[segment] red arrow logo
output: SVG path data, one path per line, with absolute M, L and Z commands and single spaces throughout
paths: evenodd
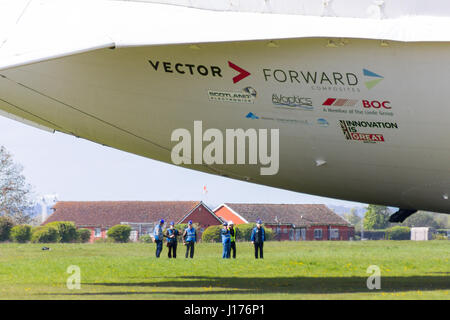
M 249 72 L 243 69 L 229 61 L 228 62 L 229 67 L 239 72 L 239 74 L 233 78 L 233 83 L 236 83 L 249 76 L 250 75 L 252 75 Z

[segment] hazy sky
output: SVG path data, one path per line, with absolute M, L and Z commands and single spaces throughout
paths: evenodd
M 15 161 L 23 165 L 24 174 L 38 196 L 46 194 L 58 194 L 58 200 L 96 201 L 103 200 L 202 200 L 211 205 L 217 205 L 223 202 L 277 203 L 321 203 L 351 206 L 360 204 L 319 197 L 262 186 L 198 172 L 155 161 L 60 133 L 53 134 L 0 116 L 0 126 L 1 130 L 0 143 L 12 153 Z M 207 195 L 203 194 L 203 185 L 207 186 Z

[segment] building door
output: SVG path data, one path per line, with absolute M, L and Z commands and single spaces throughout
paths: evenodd
M 138 239 L 138 231 L 136 230 L 134 230 L 130 232 L 130 236 L 129 238 L 132 242 L 136 242 Z
M 294 240 L 294 230 L 293 229 L 289 229 L 289 239 L 290 241 Z
M 301 240 L 304 241 L 306 240 L 306 228 L 302 228 L 301 231 Z
M 295 230 L 295 239 L 296 241 L 300 241 L 301 239 L 301 229 L 297 228 Z

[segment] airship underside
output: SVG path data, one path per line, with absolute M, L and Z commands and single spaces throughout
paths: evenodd
M 420 209 L 448 213 L 450 188 L 450 121 L 448 79 L 450 72 L 450 43 L 442 29 L 450 25 L 446 18 L 424 16 L 388 18 L 327 17 L 249 12 L 215 11 L 162 4 L 121 1 L 7 1 L 1 13 L 5 26 L 0 33 L 0 114 L 51 131 L 55 130 L 146 157 L 214 174 L 295 191 L 341 199 L 394 206 L 410 213 Z M 227 159 L 227 130 L 240 129 L 248 133 L 245 160 Z M 179 141 L 173 135 L 180 129 L 190 133 L 189 152 L 184 150 L 181 163 L 174 161 L 174 149 Z M 212 132 L 224 134 L 215 140 L 214 161 L 207 160 L 205 153 L 214 140 L 206 136 Z M 269 136 L 275 129 L 278 133 L 275 140 Z M 270 162 L 257 161 L 271 156 Z

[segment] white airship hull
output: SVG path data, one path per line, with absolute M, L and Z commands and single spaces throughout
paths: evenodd
M 193 131 L 194 121 L 202 120 L 203 129 L 214 128 L 223 130 L 232 128 L 279 129 L 280 137 L 279 172 L 274 175 L 260 175 L 261 165 L 184 165 L 189 168 L 285 189 L 348 200 L 389 205 L 409 209 L 420 209 L 450 213 L 450 203 L 447 199 L 450 192 L 450 111 L 448 107 L 450 94 L 447 78 L 450 70 L 450 44 L 445 42 L 419 42 L 409 43 L 392 41 L 328 38 L 306 38 L 302 39 L 283 39 L 147 46 L 101 49 L 0 71 L 0 109 L 43 126 L 157 160 L 172 163 L 171 151 L 176 143 L 170 140 L 172 132 L 180 127 Z M 243 92 L 246 88 L 254 89 L 252 97 L 243 100 L 230 95 Z M 242 76 L 231 64 L 248 72 Z

